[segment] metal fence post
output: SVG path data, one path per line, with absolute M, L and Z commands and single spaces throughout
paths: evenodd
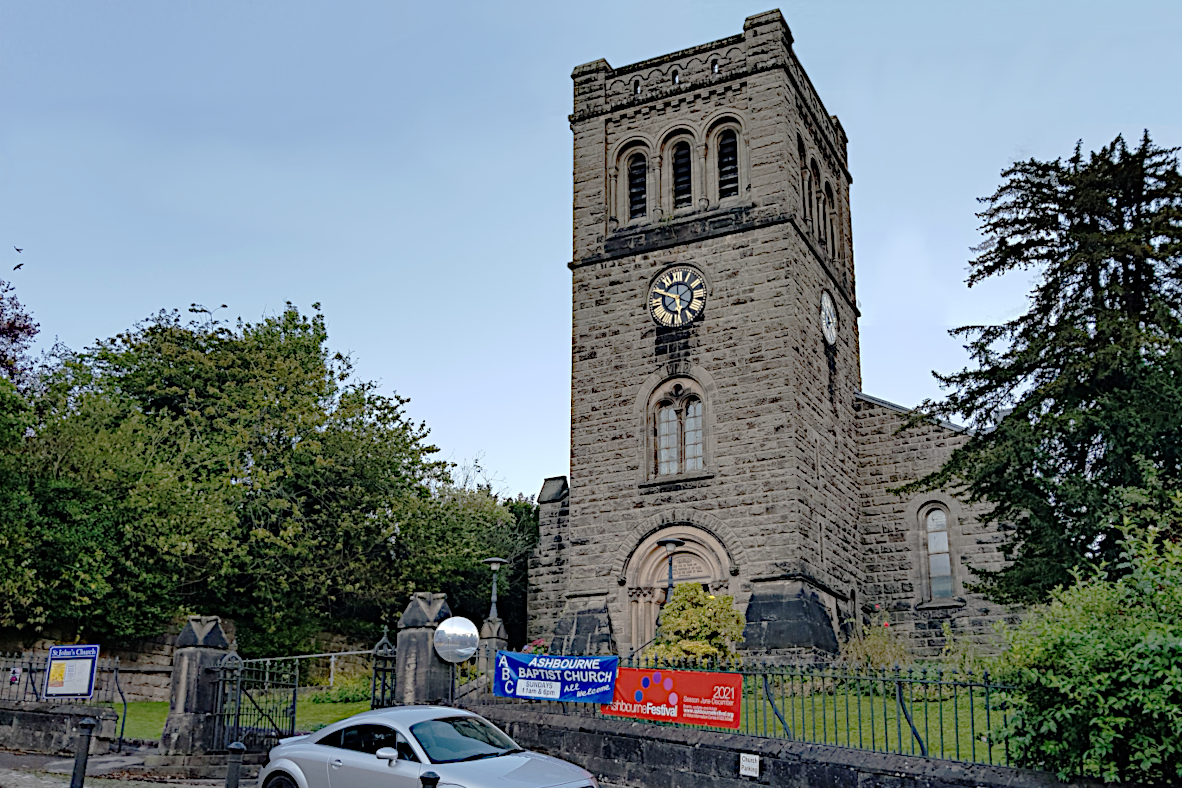
M 242 742 L 236 741 L 228 746 L 229 753 L 227 763 L 227 769 L 225 783 L 225 788 L 238 788 L 240 775 L 240 771 L 246 746 Z
M 92 733 L 98 723 L 94 718 L 86 717 L 79 722 L 80 731 L 75 743 L 76 751 L 75 763 L 71 780 L 70 788 L 79 788 L 83 787 L 88 756 Z

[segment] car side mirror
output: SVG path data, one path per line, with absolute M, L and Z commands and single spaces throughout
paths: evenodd
M 386 760 L 391 762 L 391 765 L 400 758 L 399 752 L 395 748 L 389 747 L 384 747 L 377 750 L 376 757 L 381 760 Z

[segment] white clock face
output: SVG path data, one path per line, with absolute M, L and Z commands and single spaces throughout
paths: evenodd
M 820 314 L 822 330 L 824 337 L 828 344 L 832 345 L 836 342 L 838 326 L 838 317 L 834 302 L 828 292 L 823 292 L 821 297 Z

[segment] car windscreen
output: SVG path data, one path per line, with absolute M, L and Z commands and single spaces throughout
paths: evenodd
M 417 723 L 411 726 L 411 731 L 433 763 L 447 763 L 493 757 L 522 750 L 516 744 L 497 728 L 480 717 L 470 716 L 456 716 Z

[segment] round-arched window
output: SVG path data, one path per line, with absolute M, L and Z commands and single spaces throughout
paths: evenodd
M 936 507 L 929 510 L 925 516 L 930 590 L 932 599 L 952 598 L 952 579 L 947 512 L 942 508 Z

